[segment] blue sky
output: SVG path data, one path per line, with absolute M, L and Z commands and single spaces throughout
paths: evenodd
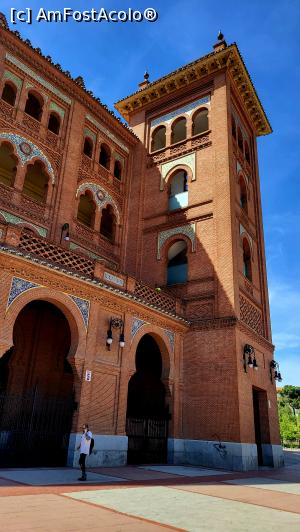
M 127 1 L 108 0 L 93 2 L 89 0 L 73 2 L 24 0 L 1 0 L 1 9 L 8 17 L 10 7 L 22 8 L 31 7 L 36 12 L 40 8 L 55 10 L 70 7 L 80 10 L 103 7 L 110 9 L 125 9 L 129 7 L 142 10 L 148 7 L 154 7 L 160 15 L 156 23 L 50 23 L 18 24 L 12 29 L 17 29 L 46 55 L 50 55 L 74 76 L 82 75 L 88 88 L 112 109 L 114 102 L 136 90 L 147 67 L 153 80 L 211 51 L 219 29 L 223 32 L 228 43 L 237 42 L 274 131 L 272 135 L 258 139 L 261 185 L 273 337 L 276 346 L 275 359 L 279 362 L 284 380 L 282 384 L 300 385 L 299 359 L 300 355 L 300 279 L 299 275 L 300 241 L 298 232 L 300 224 L 299 147 L 298 131 L 300 122 L 300 108 L 299 104 L 300 76 L 298 51 L 300 11 L 300 0 L 241 0 L 237 2 L 232 0 L 207 2 L 203 0 Z

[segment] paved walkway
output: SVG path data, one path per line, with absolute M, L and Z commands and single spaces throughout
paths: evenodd
M 97 468 L 88 473 L 88 483 L 77 482 L 78 471 L 66 468 L 48 469 L 0 469 L 0 529 L 6 532 L 38 531 L 43 532 L 89 531 L 132 532 L 184 531 L 241 532 L 247 531 L 264 532 L 273 532 L 274 528 L 286 528 L 291 532 L 300 532 L 300 452 L 286 452 L 286 467 L 278 470 L 266 469 L 244 473 L 208 469 L 199 467 L 167 466 L 122 467 L 118 468 Z

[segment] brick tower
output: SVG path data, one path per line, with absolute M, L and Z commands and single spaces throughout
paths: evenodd
M 75 78 L 10 28 L 0 13 L 0 464 L 8 467 L 77 465 L 82 423 L 90 423 L 96 447 L 89 459 L 89 466 L 114 466 L 129 463 L 186 463 L 235 469 L 253 469 L 259 464 L 279 466 L 282 462 L 277 413 L 273 348 L 271 339 L 256 144 L 256 136 L 272 132 L 236 45 L 227 46 L 221 34 L 212 53 L 150 84 L 148 72 L 136 93 L 115 104 L 129 123 L 131 130 L 87 88 L 81 75 Z
M 141 141 L 136 153 L 130 199 L 131 211 L 127 236 L 126 270 L 132 275 L 181 299 L 185 316 L 190 322 L 190 328 L 183 338 L 182 354 L 178 362 L 180 369 L 180 394 L 173 438 L 169 442 L 169 458 L 175 462 L 201 463 L 238 468 L 252 468 L 258 464 L 279 465 L 282 459 L 278 427 L 276 395 L 272 374 L 272 347 L 271 338 L 256 140 L 257 136 L 271 134 L 271 128 L 236 44 L 228 46 L 220 33 L 213 52 L 150 84 L 147 72 L 137 92 L 118 102 L 116 106 Z

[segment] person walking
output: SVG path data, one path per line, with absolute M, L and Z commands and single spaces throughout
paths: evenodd
M 90 453 L 90 448 L 92 437 L 92 433 L 89 429 L 88 424 L 84 424 L 82 428 L 83 433 L 81 437 L 81 441 L 79 447 L 78 445 L 77 450 L 80 450 L 80 453 L 79 464 L 82 472 L 82 476 L 77 480 L 81 481 L 86 481 L 86 466 L 85 464 L 86 458 Z

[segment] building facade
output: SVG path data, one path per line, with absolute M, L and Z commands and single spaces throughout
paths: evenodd
M 75 79 L 8 27 L 4 15 L 0 18 L 0 260 L 1 264 L 0 349 L 0 423 L 2 462 L 8 465 L 76 465 L 82 423 L 89 423 L 95 438 L 95 448 L 89 462 L 91 466 L 157 462 L 197 464 L 244 470 L 263 465 L 279 466 L 282 462 L 278 423 L 264 248 L 256 142 L 256 137 L 272 131 L 236 45 L 228 46 L 221 35 L 210 54 L 150 84 L 147 73 L 137 92 L 115 104 L 117 109 L 130 125 L 126 126 L 86 88 L 81 77 Z

